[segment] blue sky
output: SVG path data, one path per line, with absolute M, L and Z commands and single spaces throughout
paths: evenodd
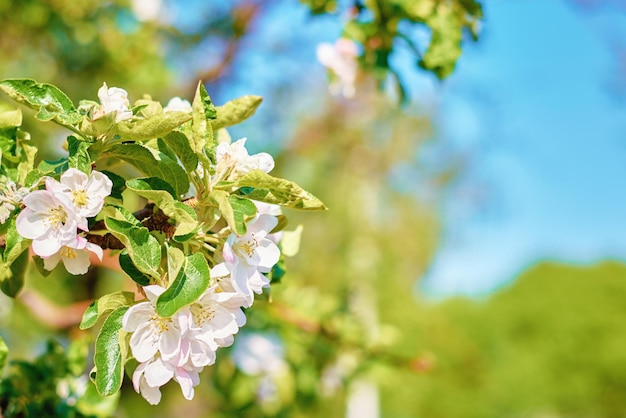
M 606 6 L 588 9 L 576 8 L 564 0 L 486 0 L 483 30 L 479 43 L 466 43 L 455 73 L 442 83 L 414 68 L 414 61 L 400 53 L 396 58 L 418 107 L 434 116 L 436 128 L 431 147 L 421 158 L 432 165 L 449 155 L 450 161 L 462 156 L 466 164 L 461 176 L 445 193 L 438 206 L 443 218 L 443 245 L 420 286 L 432 295 L 485 294 L 505 284 L 530 265 L 540 260 L 558 260 L 570 263 L 590 263 L 609 258 L 626 259 L 626 97 L 611 92 L 610 87 L 619 75 L 616 46 L 626 47 L 626 12 Z M 267 99 L 252 122 L 233 130 L 234 136 L 252 136 L 251 147 L 276 152 L 298 122 L 296 116 L 315 106 L 320 86 L 325 84 L 324 69 L 315 60 L 315 45 L 320 42 L 332 42 L 340 35 L 341 23 L 336 17 L 311 18 L 302 4 L 281 2 L 265 13 L 235 67 L 241 69 L 233 77 L 231 86 L 213 96 L 218 103 L 242 94 L 262 94 Z M 272 90 L 294 95 L 288 110 L 272 104 Z M 415 34 L 427 41 L 427 30 Z M 258 126 L 263 126 L 263 138 L 258 138 Z M 434 155 L 436 160 L 428 162 L 428 155 Z
M 546 259 L 575 263 L 589 263 L 608 258 L 626 259 L 626 105 L 610 92 L 610 83 L 617 70 L 615 39 L 626 39 L 626 15 L 607 9 L 580 11 L 561 1 L 506 0 L 485 2 L 486 19 L 482 38 L 478 44 L 466 47 L 456 72 L 443 86 L 428 87 L 428 83 L 418 83 L 427 92 L 438 96 L 437 125 L 438 142 L 467 156 L 468 169 L 443 199 L 444 238 L 442 247 L 422 285 L 430 294 L 483 294 L 501 286 L 533 262 Z

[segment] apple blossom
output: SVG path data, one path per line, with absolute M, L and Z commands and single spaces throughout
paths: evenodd
M 175 111 L 188 112 L 192 112 L 192 106 L 190 102 L 186 100 L 179 97 L 173 97 L 163 109 L 164 112 Z
M 33 240 L 32 245 L 33 252 L 42 257 L 48 257 L 60 251 L 63 246 L 71 245 L 75 242 L 77 231 L 77 218 L 74 206 L 71 201 L 66 195 L 55 193 L 49 190 L 36 190 L 24 197 L 23 202 L 25 206 L 16 219 L 16 228 L 18 233 L 25 238 Z
M 55 254 L 44 258 L 44 268 L 50 271 L 55 268 L 59 261 L 62 261 L 66 269 L 70 274 L 77 275 L 85 274 L 88 270 L 90 264 L 89 253 L 94 253 L 101 261 L 103 256 L 103 252 L 102 248 L 94 244 L 90 243 L 83 237 L 77 235 L 74 242 L 64 246 Z
M 133 113 L 129 108 L 130 104 L 127 92 L 123 89 L 115 87 L 109 88 L 104 82 L 103 85 L 98 91 L 98 95 L 101 105 L 94 115 L 94 119 L 96 119 L 110 113 L 116 112 L 116 122 L 130 119 L 133 117 Z
M 61 176 L 59 183 L 50 178 L 46 180 L 46 188 L 58 194 L 65 194 L 72 202 L 76 211 L 78 227 L 86 232 L 87 228 L 87 218 L 95 216 L 99 213 L 103 206 L 105 197 L 111 193 L 112 183 L 110 179 L 105 175 L 97 171 L 93 171 L 89 176 L 78 169 L 70 168 Z
M 250 155 L 245 147 L 247 138 L 242 138 L 230 144 L 224 142 L 219 144 L 216 149 L 216 162 L 217 164 L 216 173 L 244 174 L 252 170 L 258 169 L 268 174 L 274 167 L 274 161 L 271 155 L 267 153 L 261 153 Z
M 337 81 L 332 82 L 330 86 L 331 93 L 336 94 L 341 93 L 344 97 L 349 98 L 353 97 L 355 93 L 355 82 L 358 68 L 358 64 L 356 58 L 358 54 L 357 45 L 351 40 L 344 38 L 339 38 L 334 44 L 322 43 L 317 47 L 317 57 L 320 63 L 329 69 L 333 75 L 337 77 Z
M 178 318 L 181 313 L 177 313 L 169 318 L 159 317 L 154 305 L 158 296 L 164 292 L 166 288 L 156 285 L 151 285 L 143 288 L 149 300 L 130 307 L 123 317 L 122 324 L 124 331 L 132 333 L 130 344 L 132 354 L 138 362 L 145 362 L 151 359 L 155 354 L 160 353 L 165 360 L 174 359 L 179 353 L 182 336 Z
M 199 373 L 203 367 L 195 367 L 189 363 L 182 366 L 175 366 L 158 356 L 148 361 L 140 364 L 134 372 L 132 380 L 135 391 L 141 394 L 150 404 L 155 405 L 159 403 L 161 399 L 161 393 L 159 388 L 168 382 L 172 379 L 179 383 L 184 397 L 189 400 L 193 398 L 194 394 L 194 387 L 199 384 Z
M 229 279 L 234 290 L 246 298 L 246 307 L 251 306 L 253 299 L 253 292 L 258 294 L 262 293 L 262 288 L 269 285 L 269 279 L 261 273 L 270 272 L 272 268 L 278 261 L 280 257 L 280 251 L 275 243 L 266 237 L 278 222 L 277 218 L 270 215 L 262 214 L 256 216 L 249 224 L 245 235 L 239 236 L 233 233 L 229 236 L 224 245 L 222 255 L 224 262 L 216 265 L 211 271 L 211 276 L 216 278 Z

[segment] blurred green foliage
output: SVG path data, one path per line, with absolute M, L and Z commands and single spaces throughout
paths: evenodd
M 385 417 L 406 417 L 419 416 L 455 418 L 496 417 L 621 417 L 626 409 L 626 310 L 622 297 L 626 291 L 626 265 L 608 261 L 588 268 L 546 262 L 531 268 L 520 276 L 512 285 L 483 300 L 456 299 L 435 303 L 424 303 L 414 318 L 399 325 L 404 335 L 412 336 L 412 344 L 428 349 L 432 368 L 426 375 L 418 376 L 405 373 L 403 379 L 396 375 L 393 385 L 387 385 L 383 398 Z

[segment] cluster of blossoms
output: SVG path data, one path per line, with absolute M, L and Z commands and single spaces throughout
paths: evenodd
M 87 241 L 83 233 L 88 231 L 88 218 L 96 216 L 100 211 L 104 203 L 104 198 L 111 193 L 112 181 L 105 175 L 94 170 L 89 176 L 75 168 L 70 168 L 61 177 L 59 182 L 49 177 L 44 179 L 46 189 L 33 191 L 22 197 L 22 202 L 25 207 L 16 218 L 16 229 L 21 236 L 32 240 L 32 251 L 43 259 L 45 269 L 52 270 L 61 260 L 69 273 L 77 275 L 86 273 L 90 264 L 89 253 L 94 253 L 101 261 L 103 252 L 100 247 Z
M 275 267 L 284 255 L 294 254 L 297 232 L 281 242 L 286 222 L 279 206 L 317 210 L 324 209 L 323 203 L 294 183 L 270 175 L 275 163 L 269 153 L 248 154 L 245 137 L 231 143 L 223 129 L 252 115 L 262 98 L 247 95 L 217 108 L 200 83 L 193 104 L 176 96 L 163 107 L 146 96 L 131 106 L 126 90 L 104 84 L 98 91 L 99 103 L 83 100 L 77 109 L 58 88 L 26 79 L 0 80 L 0 90 L 77 134 L 67 139 L 69 155 L 62 164 L 40 164 L 37 168 L 26 152 L 11 156 L 10 165 L 0 167 L 0 223 L 5 231 L 17 231 L 17 239 L 6 239 L 0 256 L 6 267 L 18 266 L 0 279 L 9 280 L 26 271 L 23 263 L 13 263 L 30 246 L 32 253 L 42 259 L 45 270 L 52 270 L 61 262 L 69 273 L 77 275 L 87 273 L 91 258 L 103 259 L 103 249 L 120 250 L 120 268 L 139 285 L 137 293 L 146 297 L 138 301 L 134 292 L 115 292 L 101 297 L 88 307 L 80 326 L 84 330 L 106 317 L 96 340 L 92 379 L 100 395 L 109 396 L 119 390 L 123 377 L 117 364 L 134 365 L 126 362 L 132 354 L 138 367 L 131 371 L 134 388 L 152 405 L 161 402 L 160 387 L 172 380 L 179 384 L 186 399 L 192 399 L 202 368 L 214 364 L 218 348 L 233 345 L 234 336 L 247 321 L 244 312 L 283 270 Z M 146 176 L 128 179 L 109 171 L 100 172 L 94 169 L 101 158 L 112 164 L 125 162 Z M 150 201 L 133 214 L 125 206 L 124 188 Z M 14 129 L 22 122 L 20 113 L 16 118 L 6 118 Z M 14 147 L 26 146 L 13 137 Z M 63 163 L 71 167 L 59 174 Z M 49 104 L 50 96 L 60 101 Z

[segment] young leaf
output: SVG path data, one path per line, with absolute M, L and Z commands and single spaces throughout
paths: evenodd
M 125 249 L 120 252 L 118 259 L 120 266 L 125 273 L 134 281 L 138 284 L 142 286 L 148 286 L 151 282 L 150 277 L 146 275 L 137 268 L 132 261 L 126 249 Z
M 115 130 L 124 140 L 132 140 L 143 141 L 160 137 L 170 132 L 184 123 L 191 120 L 191 115 L 185 112 L 173 111 L 159 113 L 152 116 L 134 121 L 123 121 L 117 124 Z
M 199 253 L 195 253 L 187 257 L 175 279 L 166 290 L 158 298 L 156 304 L 156 309 L 159 314 L 164 317 L 170 317 L 180 309 L 185 306 L 190 304 L 197 300 L 208 287 L 210 280 L 209 266 L 203 254 Z
M 177 225 L 175 235 L 185 235 L 191 233 L 198 225 L 197 219 L 193 211 L 190 212 L 175 204 L 180 202 L 176 201 L 168 189 L 171 190 L 171 186 L 156 177 L 150 178 L 138 178 L 127 181 L 127 187 L 139 195 L 154 202 L 156 206 L 160 208 L 164 214 L 176 221 Z
M 174 131 L 162 137 L 163 140 L 177 156 L 187 171 L 188 172 L 194 171 L 198 165 L 198 158 L 194 151 L 190 146 L 190 142 L 187 136 L 181 132 Z
M 96 340 L 95 347 L 94 361 L 96 369 L 95 383 L 98 393 L 103 396 L 109 396 L 117 392 L 121 387 L 123 375 L 123 366 L 124 362 L 121 353 L 119 341 L 119 336 L 122 325 L 122 318 L 129 307 L 123 306 L 114 310 L 106 319 L 100 331 Z
M 108 156 L 115 157 L 127 162 L 134 166 L 149 177 L 158 177 L 165 181 L 174 187 L 176 195 L 183 195 L 189 190 L 189 179 L 184 169 L 176 162 L 163 153 L 155 150 L 152 150 L 140 144 L 119 144 L 112 147 L 108 152 Z
M 293 182 L 283 179 L 274 177 L 260 170 L 253 170 L 241 176 L 233 185 L 238 188 L 252 188 L 252 191 L 246 190 L 246 196 L 250 199 L 283 206 L 296 209 L 309 210 L 325 210 L 326 208 L 320 200 Z
M 247 232 L 246 221 L 257 213 L 257 209 L 253 202 L 248 199 L 234 195 L 230 195 L 224 191 L 215 189 L 211 192 L 210 196 L 217 202 L 219 210 L 233 232 L 239 235 L 243 235 Z
M 0 89 L 16 101 L 24 104 L 33 109 L 38 110 L 36 117 L 40 120 L 45 121 L 52 120 L 64 126 L 70 126 L 79 123 L 84 116 L 79 114 L 72 102 L 63 92 L 53 85 L 42 83 L 38 83 L 34 80 L 30 79 L 7 79 L 0 82 Z
M 72 135 L 67 138 L 69 155 L 68 160 L 69 167 L 77 168 L 79 170 L 87 174 L 91 174 L 91 164 L 92 162 L 87 150 L 92 143 L 80 140 Z
M 228 102 L 222 106 L 216 107 L 217 116 L 215 120 L 211 121 L 211 125 L 214 131 L 223 128 L 237 124 L 247 119 L 253 115 L 263 100 L 260 96 L 247 95 Z
M 122 193 L 126 187 L 126 180 L 122 177 L 110 171 L 102 170 L 101 172 L 107 176 L 111 180 L 113 184 L 112 189 L 110 196 L 116 199 L 122 200 Z
M 295 256 L 299 250 L 303 227 L 300 223 L 295 230 L 291 231 L 283 231 L 283 236 L 281 242 L 281 251 L 284 256 L 291 257 Z
M 104 222 L 107 228 L 115 237 L 119 239 L 126 248 L 135 266 L 142 272 L 155 279 L 159 278 L 158 268 L 161 260 L 161 249 L 158 240 L 152 236 L 147 228 L 135 226 L 132 223 L 107 217 Z
M 83 315 L 79 328 L 83 330 L 87 329 L 95 325 L 100 318 L 121 307 L 133 305 L 134 301 L 134 295 L 132 292 L 120 291 L 105 295 L 91 303 Z
M 191 147 L 198 156 L 203 155 L 204 147 L 213 142 L 213 130 L 209 125 L 208 120 L 216 119 L 216 111 L 212 102 L 204 85 L 200 82 L 198 85 L 192 105 L 192 134 L 190 140 Z

